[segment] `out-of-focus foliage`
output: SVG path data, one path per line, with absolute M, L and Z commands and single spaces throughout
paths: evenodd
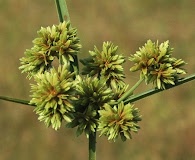
M 146 1 L 135 1 L 129 0 L 117 1 L 109 0 L 105 1 L 83 0 L 75 1 L 67 0 L 72 24 L 77 27 L 83 48 L 79 58 L 84 58 L 88 55 L 88 50 L 92 50 L 95 44 L 99 49 L 104 41 L 111 41 L 118 46 L 121 51 L 127 56 L 134 53 L 140 47 L 144 44 L 147 39 L 162 42 L 169 39 L 170 44 L 174 49 L 174 55 L 188 63 L 185 68 L 189 74 L 195 71 L 194 61 L 195 41 L 194 19 L 195 11 L 195 2 L 192 0 L 174 0 L 154 1 L 150 0 Z M 140 124 L 141 128 L 138 134 L 133 135 L 133 139 L 124 143 L 120 142 L 110 143 L 103 137 L 97 139 L 97 158 L 103 160 L 111 159 L 116 160 L 141 160 L 150 159 L 152 160 L 193 159 L 195 154 L 195 138 L 194 83 L 190 83 L 137 102 L 136 105 L 141 110 L 142 120 Z M 56 132 L 50 129 L 46 128 L 44 124 L 37 121 L 37 116 L 32 112 L 34 108 L 6 102 L 0 101 L 0 159 L 8 160 L 41 159 L 69 159 L 74 160 L 83 159 L 87 159 L 87 140 L 83 137 L 76 138 L 73 131 L 62 127 L 61 131 Z M 4 95 L 21 98 L 28 99 L 30 87 L 25 75 L 20 73 L 18 69 L 20 64 L 19 58 L 23 56 L 24 51 L 32 46 L 32 40 L 36 37 L 37 31 L 42 26 L 44 27 L 59 23 L 54 2 L 50 0 L 22 0 L 18 1 L 12 0 L 0 1 L 0 28 L 1 32 L 0 41 L 0 95 Z M 139 74 L 129 73 L 125 81 L 132 86 L 139 78 Z M 126 74 L 132 64 L 128 63 L 124 67 Z M 139 91 L 149 88 L 143 85 Z M 77 148 L 77 152 L 75 154 L 75 148 Z

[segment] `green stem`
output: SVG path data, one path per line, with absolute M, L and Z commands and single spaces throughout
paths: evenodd
M 66 2 L 66 0 L 55 0 L 56 7 L 57 9 L 58 15 L 60 22 L 63 22 L 65 20 L 70 21 L 70 18 Z
M 155 88 L 156 89 L 152 89 L 148 91 L 144 92 L 140 94 L 131 96 L 131 97 L 124 101 L 124 103 L 131 103 L 147 97 L 160 92 L 164 91 L 163 89 L 159 89 Z M 185 78 L 183 78 L 179 80 L 174 84 L 176 85 L 168 85 L 166 88 L 166 90 L 170 89 L 174 87 L 178 86 L 191 81 L 194 80 L 195 80 L 195 74 L 192 74 L 192 75 Z
M 117 103 L 119 103 L 130 96 L 131 95 L 132 95 L 134 90 L 141 84 L 144 79 L 145 78 L 140 78 L 139 81 L 137 81 L 135 85 L 128 91 L 123 94 L 123 96 L 118 99 Z
M 89 135 L 89 160 L 96 160 L 96 132 L 94 132 L 94 133 Z
M 0 96 L 0 99 L 3 100 L 12 102 L 26 105 L 35 106 L 30 104 L 29 105 L 29 101 L 20 99 L 12 98 L 10 97 Z

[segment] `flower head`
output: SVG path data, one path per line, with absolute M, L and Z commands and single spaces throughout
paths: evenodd
M 152 82 L 160 89 L 165 89 L 167 84 L 169 84 L 174 85 L 180 74 L 186 74 L 185 70 L 181 68 L 182 66 L 186 64 L 182 59 L 177 59 L 173 57 L 172 58 L 172 54 L 173 48 L 169 48 L 169 41 L 165 41 L 165 42 L 160 44 L 153 42 L 149 39 L 146 44 L 138 51 L 133 55 L 130 56 L 129 60 L 133 62 L 134 62 L 134 66 L 130 68 L 130 71 L 135 71 L 139 70 L 141 71 L 140 75 L 145 78 L 145 80 L 147 84 Z
M 129 103 L 125 105 L 123 104 L 125 103 L 121 102 L 113 107 L 108 104 L 105 104 L 103 109 L 99 111 L 100 117 L 99 122 L 98 131 L 101 131 L 100 136 L 103 135 L 104 135 L 108 136 L 108 140 L 114 140 L 114 142 L 119 135 L 120 135 L 122 140 L 124 141 L 127 139 L 128 139 L 132 138 L 131 133 L 131 131 L 136 132 L 137 132 L 140 127 L 139 126 L 137 123 L 141 120 L 141 117 L 137 108 L 133 108 L 133 105 Z
M 22 65 L 18 68 L 22 70 L 22 72 L 27 72 L 29 77 L 31 77 L 37 73 L 39 72 L 42 73 L 50 67 L 51 67 L 51 64 L 55 57 L 59 60 L 60 64 L 68 64 L 71 62 L 69 61 L 74 62 L 74 55 L 76 55 L 79 51 L 81 47 L 79 43 L 79 39 L 77 36 L 77 31 L 75 28 L 71 28 L 70 23 L 71 22 L 67 22 L 63 21 L 65 22 L 58 24 L 60 25 L 54 25 L 51 27 L 45 27 L 47 28 L 41 27 L 41 28 L 38 32 L 38 37 L 33 40 L 33 42 L 34 46 L 32 48 L 25 51 L 25 57 L 24 57 L 20 59 Z
M 81 106 L 85 106 L 92 105 L 97 109 L 99 109 L 104 103 L 108 103 L 112 98 L 113 97 L 113 93 L 111 89 L 108 86 L 107 88 L 106 81 L 103 79 L 99 79 L 96 77 L 86 77 L 82 78 L 79 76 L 77 76 L 77 87 L 76 85 L 77 94 L 79 98 L 79 103 Z
M 50 68 L 53 60 L 54 58 L 54 56 L 45 54 L 44 51 L 39 50 L 39 48 L 35 47 L 34 47 L 29 50 L 28 48 L 25 52 L 25 56 L 27 57 L 23 57 L 20 59 L 22 66 L 21 66 L 18 68 L 22 70 L 22 74 L 23 72 L 27 72 L 28 73 L 28 77 L 30 78 L 37 73 L 42 73 Z
M 77 135 L 81 135 L 84 131 L 87 137 L 88 137 L 90 133 L 96 132 L 95 131 L 95 130 L 98 124 L 99 114 L 98 115 L 98 110 L 103 107 L 104 104 L 107 103 L 111 102 L 113 95 L 112 90 L 106 86 L 106 81 L 100 79 L 100 80 L 96 77 L 87 77 L 89 76 L 82 78 L 78 75 L 77 77 L 76 94 L 78 98 L 78 99 L 75 105 L 75 112 L 73 115 L 74 117 L 72 121 L 67 126 L 72 128 L 78 126 L 77 133 Z
M 53 125 L 52 126 L 55 130 L 59 129 L 63 120 L 70 121 L 70 112 L 74 111 L 74 107 L 72 101 L 77 99 L 74 96 L 75 88 L 75 84 L 73 80 L 73 73 L 71 73 L 67 70 L 65 65 L 59 67 L 57 72 L 53 67 L 50 71 L 46 71 L 43 73 L 39 73 L 34 76 L 34 78 L 37 83 L 38 84 L 32 84 L 31 86 L 32 98 L 30 102 L 31 104 L 35 104 L 35 106 L 36 106 L 34 110 L 39 116 L 38 120 L 39 119 L 40 121 L 44 121 L 47 126 Z
M 78 136 L 82 134 L 84 132 L 87 137 L 89 137 L 89 134 L 94 134 L 98 125 L 98 116 L 97 111 L 93 105 L 88 105 L 82 112 L 81 110 L 83 109 L 81 105 L 80 107 L 82 108 L 76 110 L 73 114 L 73 118 L 72 118 L 71 122 L 69 122 L 66 126 L 69 128 L 73 128 L 77 126 L 77 128 L 76 135 Z
M 124 81 L 123 80 L 125 76 L 124 76 L 122 64 L 125 62 L 124 56 L 120 55 L 117 54 L 118 46 L 114 46 L 113 43 L 109 42 L 104 42 L 102 47 L 102 51 L 99 51 L 95 45 L 94 50 L 89 52 L 91 56 L 88 58 L 81 60 L 81 62 L 84 66 L 82 74 L 87 75 L 85 74 L 89 74 L 91 76 L 96 75 L 100 76 L 106 80 L 108 85 L 112 85 L 116 86 L 120 85 L 124 85 Z

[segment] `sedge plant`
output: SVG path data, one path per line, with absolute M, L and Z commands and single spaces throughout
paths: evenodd
M 89 52 L 89 57 L 84 59 L 79 59 L 84 67 L 79 75 L 78 60 L 77 55 L 80 54 L 81 44 L 77 34 L 77 29 L 71 26 L 70 18 L 65 0 L 55 0 L 60 22 L 56 25 L 41 28 L 37 33 L 37 38 L 34 39 L 32 48 L 28 49 L 24 52 L 24 57 L 20 58 L 21 65 L 19 68 L 22 73 L 26 73 L 28 79 L 32 79 L 35 81 L 31 85 L 30 95 L 31 101 L 22 100 L 8 97 L 0 96 L 1 99 L 18 103 L 34 106 L 34 111 L 38 116 L 38 120 L 44 122 L 47 127 L 51 127 L 55 130 L 59 130 L 64 124 L 69 128 L 76 128 L 76 135 L 85 134 L 89 142 L 89 160 L 96 160 L 96 136 L 99 132 L 99 136 L 107 136 L 108 140 L 113 141 L 119 138 L 124 141 L 132 138 L 132 132 L 137 132 L 140 128 L 139 123 L 142 119 L 139 109 L 134 106 L 133 102 L 162 91 L 182 84 L 195 79 L 195 74 L 184 78 L 180 76 L 186 74 L 184 67 L 186 61 L 173 57 L 173 51 L 168 40 L 164 42 L 153 41 L 149 40 L 134 54 L 129 55 L 128 59 L 122 54 L 118 52 L 118 46 L 109 41 L 103 43 L 101 49 L 95 46 L 93 50 Z M 137 83 L 131 87 L 124 82 L 125 76 L 123 65 L 126 61 L 130 61 L 133 65 L 129 68 L 131 72 L 140 72 L 140 77 Z M 133 94 L 134 90 L 142 83 L 153 84 L 154 88 L 148 91 L 135 95 Z

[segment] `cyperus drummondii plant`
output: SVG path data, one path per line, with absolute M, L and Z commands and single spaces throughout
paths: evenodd
M 132 138 L 132 132 L 137 132 L 140 127 L 138 122 L 142 120 L 139 110 L 133 102 L 144 97 L 181 84 L 191 80 L 195 79 L 195 74 L 186 78 L 179 77 L 187 72 L 182 68 L 186 63 L 181 59 L 173 57 L 173 48 L 171 48 L 168 40 L 161 43 L 149 40 L 134 54 L 129 54 L 128 58 L 118 51 L 118 46 L 109 41 L 103 42 L 101 49 L 95 46 L 93 51 L 89 51 L 89 57 L 84 59 L 79 59 L 83 66 L 83 68 L 80 75 L 78 68 L 77 54 L 81 54 L 80 50 L 82 46 L 77 34 L 77 29 L 71 26 L 68 12 L 65 0 L 55 0 L 60 20 L 59 24 L 41 28 L 37 33 L 37 37 L 33 40 L 33 44 L 32 48 L 28 49 L 24 52 L 24 57 L 20 58 L 21 65 L 19 68 L 22 73 L 27 73 L 27 78 L 35 80 L 31 85 L 30 95 L 31 99 L 30 102 L 10 98 L 1 96 L 2 99 L 34 106 L 34 112 L 38 115 L 38 119 L 46 124 L 47 127 L 51 126 L 55 130 L 60 129 L 62 125 L 71 128 L 77 127 L 76 134 L 78 136 L 84 133 L 89 140 L 89 160 L 96 160 L 96 134 L 108 136 L 108 140 L 115 141 L 119 136 L 123 142 Z M 131 63 L 130 72 L 140 71 L 140 76 L 138 82 L 132 87 L 125 83 L 125 75 L 123 65 L 126 61 Z M 132 92 L 144 81 L 146 84 L 153 83 L 154 89 L 148 92 L 136 96 Z

